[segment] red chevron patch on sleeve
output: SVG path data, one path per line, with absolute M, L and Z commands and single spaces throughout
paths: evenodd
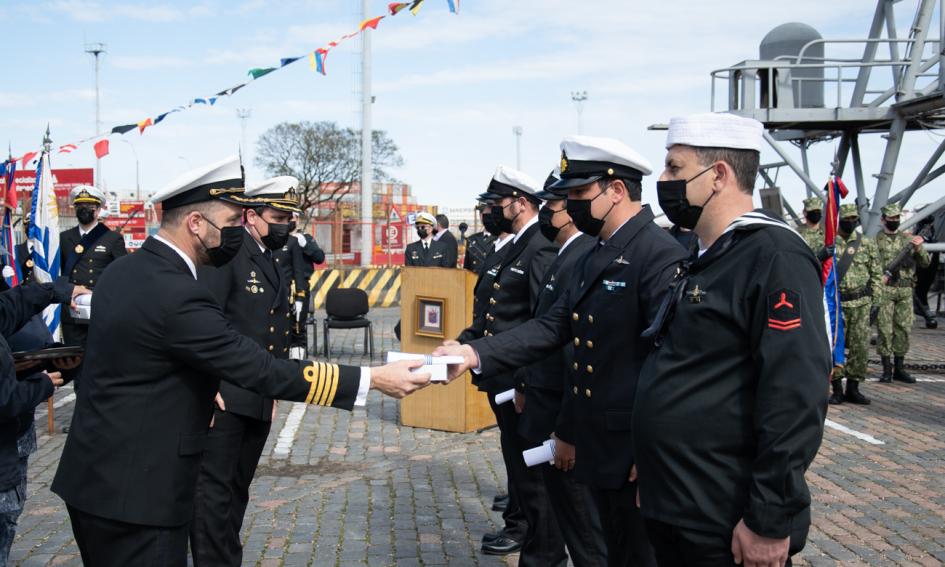
M 785 288 L 781 288 L 769 294 L 767 299 L 768 311 L 768 327 L 775 330 L 783 331 L 787 331 L 801 327 L 801 297 L 796 291 Z

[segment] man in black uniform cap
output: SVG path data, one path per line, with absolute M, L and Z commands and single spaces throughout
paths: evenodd
M 819 263 L 799 233 L 764 211 L 752 211 L 752 189 L 757 174 L 763 127 L 758 121 L 726 114 L 703 114 L 670 121 L 665 168 L 656 192 L 670 221 L 697 232 L 702 249 L 661 306 L 661 315 L 648 332 L 659 344 L 642 371 L 633 414 L 633 438 L 640 484 L 640 503 L 660 566 L 721 565 L 782 566 L 803 547 L 810 522 L 810 495 L 804 476 L 820 445 L 826 409 L 826 387 L 832 364 Z
M 186 566 L 187 533 L 192 518 L 197 475 L 213 411 L 213 399 L 222 378 L 268 397 L 348 409 L 363 404 L 370 387 L 399 398 L 425 384 L 430 376 L 408 372 L 418 364 L 394 364 L 372 369 L 302 361 L 279 360 L 231 327 L 211 292 L 197 281 L 196 264 L 225 265 L 243 246 L 242 209 L 233 198 L 243 192 L 242 169 L 237 156 L 181 176 L 152 199 L 164 208 L 160 232 L 147 240 L 139 251 L 114 263 L 98 283 L 83 371 L 84 386 L 78 396 L 71 427 L 51 489 L 65 500 L 84 565 L 99 567 L 142 565 Z
M 484 230 L 473 234 L 466 238 L 463 268 L 478 274 L 481 273 L 481 268 L 485 259 L 492 251 L 496 237 L 485 227 L 488 217 L 487 212 L 492 209 L 486 205 L 480 202 L 476 207 L 477 214 L 479 214 Z
M 71 192 L 72 201 L 75 209 L 78 225 L 60 233 L 60 246 L 62 257 L 62 264 L 60 273 L 73 283 L 93 290 L 103 272 L 114 260 L 127 254 L 123 237 L 98 221 L 98 216 L 105 204 L 105 194 L 94 186 L 82 185 L 74 188 Z M 63 305 L 61 312 L 61 321 L 64 343 L 70 345 L 85 346 L 88 330 L 88 321 L 78 321 L 72 317 L 68 305 Z
M 656 225 L 650 208 L 641 204 L 642 177 L 652 171 L 646 159 L 618 140 L 577 135 L 562 140 L 561 182 L 550 189 L 568 193 L 567 210 L 577 229 L 601 240 L 576 270 L 573 282 L 546 314 L 506 333 L 474 341 L 465 347 L 441 347 L 436 354 L 464 355 L 466 363 L 451 370 L 451 375 L 468 367 L 481 367 L 483 377 L 536 362 L 557 352 L 567 343 L 575 345 L 572 360 L 568 369 L 573 407 L 576 452 L 575 473 L 593 491 L 605 539 L 609 566 L 656 565 L 635 502 L 636 483 L 631 474 L 634 457 L 631 435 L 632 408 L 639 371 L 652 345 L 639 337 L 655 316 L 660 301 L 685 253 L 672 237 Z
M 488 192 L 495 195 L 491 211 L 498 230 L 514 235 L 499 265 L 490 269 L 492 282 L 491 288 L 480 285 L 476 290 L 483 293 L 483 300 L 473 308 L 480 307 L 480 316 L 458 337 L 459 342 L 493 335 L 529 320 L 535 307 L 545 271 L 555 258 L 557 248 L 541 234 L 538 224 L 538 208 L 541 202 L 536 196 L 539 188 L 536 182 L 523 173 L 500 165 L 489 184 Z M 514 518 L 519 509 L 524 516 L 524 522 L 513 521 L 513 528 L 517 524 L 519 533 L 512 533 L 507 529 L 484 538 L 482 549 L 484 553 L 502 555 L 521 550 L 520 562 L 524 565 L 546 564 L 538 544 L 549 539 L 543 531 L 551 531 L 558 538 L 557 527 L 546 522 L 538 524 L 529 521 L 542 515 L 542 510 L 535 508 L 547 504 L 540 472 L 527 468 L 522 460 L 518 438 L 518 417 L 511 403 L 497 405 L 494 399 L 495 395 L 514 388 L 516 381 L 513 370 L 503 374 L 485 377 L 474 376 L 473 381 L 480 391 L 486 392 L 500 431 L 500 442 L 509 482 L 509 514 Z M 546 508 L 542 517 L 550 517 Z M 522 523 L 527 527 L 521 534 Z
M 234 258 L 222 267 L 200 266 L 197 279 L 209 288 L 223 309 L 224 315 L 236 331 L 252 339 L 276 358 L 288 359 L 291 331 L 296 319 L 284 317 L 290 308 L 287 282 L 272 257 L 273 251 L 281 249 L 292 237 L 292 214 L 298 210 L 296 192 L 299 180 L 290 176 L 280 176 L 265 181 L 235 198 L 245 206 L 242 245 Z M 274 400 L 223 380 L 220 384 L 210 431 L 208 435 L 197 481 L 194 516 L 190 539 L 194 565 L 240 565 L 242 561 L 240 531 L 249 497 L 249 488 L 268 436 L 275 409 Z

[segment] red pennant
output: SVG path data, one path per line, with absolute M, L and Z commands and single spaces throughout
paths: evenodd
M 96 158 L 100 159 L 109 154 L 109 140 L 106 138 L 95 143 L 94 147 Z
M 28 166 L 28 165 L 38 153 L 39 152 L 28 152 L 21 158 L 22 160 L 23 166 L 24 168 Z

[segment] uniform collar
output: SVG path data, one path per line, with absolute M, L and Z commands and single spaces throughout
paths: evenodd
M 197 279 L 197 274 L 195 265 L 192 259 L 173 243 L 159 234 L 154 234 L 153 238 L 169 247 L 183 259 L 195 279 Z
M 500 239 L 497 238 L 495 242 L 495 251 L 498 251 L 514 238 L 514 235 L 510 234 L 504 238 Z
M 558 251 L 559 257 L 569 245 L 574 241 L 583 235 L 583 232 L 577 231 L 560 247 Z
M 536 215 L 524 225 L 521 230 L 516 233 L 513 238 L 513 244 L 518 242 L 521 237 L 530 227 L 538 222 L 538 216 Z

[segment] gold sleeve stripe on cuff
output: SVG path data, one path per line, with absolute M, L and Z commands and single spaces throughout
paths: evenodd
M 316 369 L 314 364 L 310 364 L 303 369 L 303 376 L 310 384 L 309 391 L 305 401 L 306 404 L 311 404 L 315 394 L 316 386 Z
M 321 401 L 320 401 L 327 391 L 327 370 L 328 364 L 319 362 L 321 363 L 317 363 L 318 367 L 318 387 L 311 403 L 321 405 Z
M 336 365 L 332 364 L 331 367 L 331 389 L 329 393 L 328 398 L 325 405 L 329 406 L 333 404 L 335 398 L 340 376 L 340 368 Z
M 331 391 L 333 376 L 333 369 L 334 365 L 326 363 L 325 380 L 324 378 L 325 386 L 321 394 L 317 399 L 317 404 L 322 406 L 327 405 L 327 401 Z

